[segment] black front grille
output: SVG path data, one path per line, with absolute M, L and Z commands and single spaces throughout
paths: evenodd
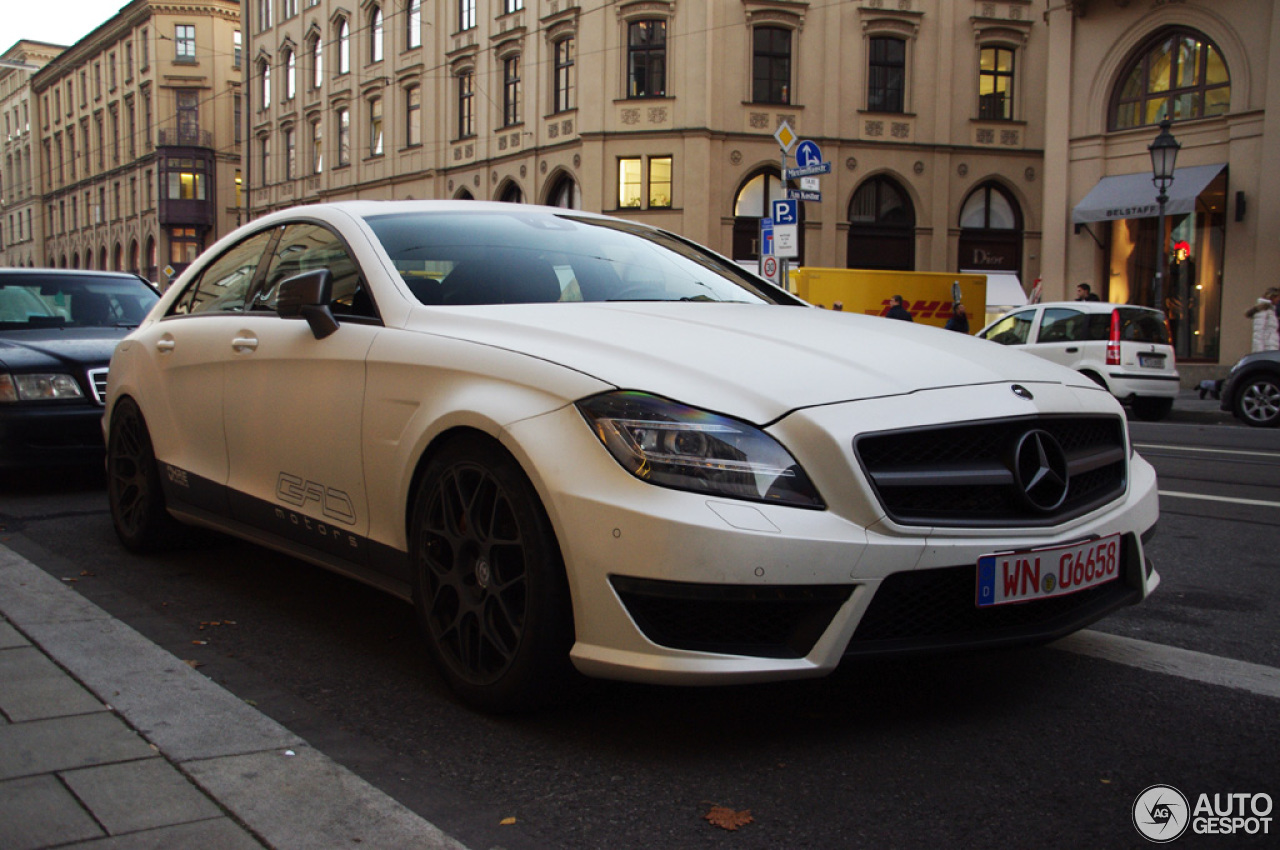
M 1127 457 L 1123 420 L 1110 416 L 1075 417 L 1060 416 L 1005 419 L 864 435 L 855 441 L 855 451 L 887 515 L 901 524 L 951 527 L 1048 526 L 1078 516 L 1123 495 L 1127 481 Z M 1068 484 L 1062 502 L 1049 508 L 1035 506 L 1026 496 L 1014 472 L 1016 447 L 1026 434 L 1041 431 L 1060 446 L 1066 462 Z
M 712 585 L 611 576 L 611 581 L 626 609 L 646 637 L 659 645 L 678 649 L 771 658 L 800 658 L 808 654 L 854 588 L 850 585 L 771 586 Z
M 1112 582 L 1067 595 L 980 608 L 976 604 L 977 566 L 969 565 L 891 574 L 880 584 L 844 654 L 853 655 L 989 646 L 1055 639 L 1085 626 L 1114 609 L 1140 600 L 1140 553 L 1132 534 L 1121 545 L 1121 576 Z

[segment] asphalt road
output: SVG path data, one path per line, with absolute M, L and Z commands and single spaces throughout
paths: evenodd
M 1095 642 L 1116 639 L 1114 661 L 1056 647 L 901 662 L 860 662 L 822 680 L 750 687 L 677 689 L 595 682 L 566 697 L 564 705 L 531 717 L 497 719 L 471 713 L 453 701 L 427 661 L 407 605 L 294 560 L 230 540 L 148 559 L 129 555 L 115 542 L 99 475 L 9 475 L 0 494 L 0 540 L 282 723 L 473 848 L 557 848 L 1146 847 L 1131 821 L 1134 798 L 1148 786 L 1168 783 L 1188 794 L 1266 793 L 1280 800 L 1280 698 L 1252 690 L 1236 669 L 1280 675 L 1280 557 L 1280 435 L 1231 425 L 1133 425 L 1134 440 L 1161 473 L 1162 520 L 1150 550 L 1164 581 L 1148 602 L 1105 619 L 1092 630 Z M 1280 812 L 1269 835 L 1183 835 L 1175 847 L 1275 847 Z M 1148 646 L 1173 647 L 1176 675 L 1135 666 Z M 703 819 L 714 805 L 750 814 L 751 822 L 730 833 Z M 1234 687 L 1203 682 L 1216 674 Z

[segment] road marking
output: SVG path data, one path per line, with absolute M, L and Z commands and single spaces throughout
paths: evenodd
M 1187 446 L 1135 443 L 1134 447 L 1139 450 L 1146 449 L 1234 455 L 1239 455 L 1249 457 L 1265 457 L 1269 458 L 1280 457 L 1280 452 L 1268 451 L 1249 451 Z
M 1275 501 L 1259 500 L 1198 494 L 1184 492 L 1159 490 L 1158 494 L 1162 497 L 1169 497 L 1244 505 L 1280 508 L 1280 502 Z
M 1242 690 L 1267 697 L 1280 698 L 1280 669 L 1150 642 L 1085 629 L 1049 645 L 1054 648 L 1199 682 Z

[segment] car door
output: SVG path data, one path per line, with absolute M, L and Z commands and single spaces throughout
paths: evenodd
M 1035 308 L 1015 311 L 1001 318 L 980 334 L 982 338 L 1004 345 L 1025 345 L 1029 339 L 1036 313 Z
M 272 250 L 266 270 L 246 312 L 237 318 L 234 355 L 228 360 L 224 409 L 232 515 L 237 519 L 323 553 L 357 563 L 365 561 L 365 539 L 369 523 L 363 472 L 361 429 L 367 352 L 383 328 L 356 261 L 338 234 L 320 223 L 300 221 L 286 225 Z M 334 282 L 332 308 L 340 328 L 323 339 L 317 339 L 306 321 L 282 318 L 274 310 L 279 283 L 298 273 L 329 268 Z
M 1034 353 L 1050 361 L 1072 368 L 1079 368 L 1089 340 L 1087 315 L 1080 310 L 1066 307 L 1045 307 L 1035 337 Z
M 130 349 L 147 361 L 144 367 L 134 370 L 139 384 L 137 396 L 153 442 L 156 456 L 163 466 L 162 477 L 168 499 L 220 514 L 228 512 L 224 489 L 228 474 L 228 459 L 223 423 L 225 364 L 233 354 L 232 339 L 263 256 L 276 233 L 269 228 L 235 243 L 192 278 L 161 320 L 140 332 Z

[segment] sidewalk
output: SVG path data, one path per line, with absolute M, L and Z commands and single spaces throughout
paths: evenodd
M 411 848 L 465 850 L 462 845 L 173 656 L 7 548 L 0 545 L 0 849 L 19 850 L 54 847 L 93 850 L 291 848 Z

